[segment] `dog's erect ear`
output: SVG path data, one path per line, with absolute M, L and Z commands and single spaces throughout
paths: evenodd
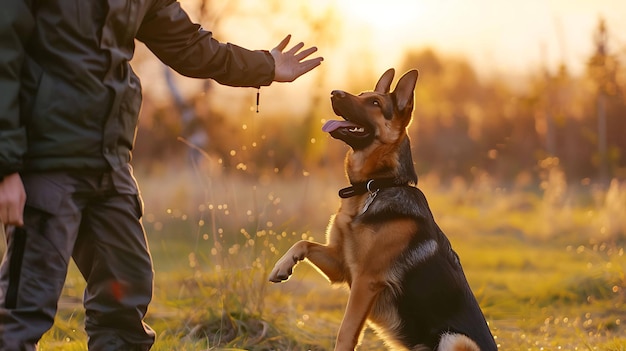
M 396 86 L 394 92 L 396 96 L 397 106 L 398 110 L 403 111 L 408 107 L 412 108 L 414 93 L 415 88 L 418 76 L 418 70 L 411 70 L 406 73 L 401 77 Z
M 392 68 L 390 68 L 382 75 L 377 83 L 375 88 L 374 91 L 382 94 L 386 94 L 389 93 L 391 84 L 395 74 L 395 70 Z

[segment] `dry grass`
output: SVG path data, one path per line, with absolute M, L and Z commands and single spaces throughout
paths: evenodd
M 331 287 L 313 268 L 301 264 L 290 281 L 276 285 L 266 282 L 269 270 L 280 255 L 291 243 L 302 238 L 323 241 L 326 222 L 338 205 L 337 190 L 345 184 L 342 178 L 323 174 L 305 175 L 291 181 L 272 177 L 254 179 L 198 172 L 163 173 L 149 176 L 137 173 L 146 202 L 145 223 L 157 271 L 154 301 L 147 320 L 159 334 L 154 350 L 330 350 L 348 297 L 345 288 Z M 420 185 L 429 199 L 433 213 L 460 255 L 467 275 L 502 350 L 625 350 L 624 327 L 626 320 L 626 260 L 624 256 L 626 185 L 615 181 L 604 190 L 590 186 L 569 189 L 562 178 L 553 176 L 537 191 L 498 188 L 485 179 L 470 185 L 460 181 L 444 187 L 433 177 L 422 177 Z M 41 350 L 85 350 L 86 337 L 82 329 L 83 313 L 80 303 L 84 284 L 74 268 L 69 274 L 55 327 L 43 339 Z M 369 330 L 365 333 L 360 350 L 382 350 L 382 342 Z

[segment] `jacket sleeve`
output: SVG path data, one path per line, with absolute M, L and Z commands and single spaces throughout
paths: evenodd
M 19 97 L 21 70 L 25 54 L 24 45 L 34 26 L 34 21 L 29 8 L 23 0 L 10 0 L 3 2 L 0 14 L 0 149 L 0 178 L 21 170 L 24 156 L 27 147 L 26 132 L 20 121 L 20 108 Z
M 198 24 L 192 23 L 187 14 L 177 1 L 168 1 L 168 4 L 146 15 L 137 34 L 137 39 L 143 42 L 159 59 L 182 75 L 197 78 L 211 78 L 224 85 L 243 87 L 256 87 L 270 85 L 274 77 L 274 59 L 268 51 L 260 50 L 253 51 L 228 43 L 221 43 L 214 39 L 211 32 L 203 30 Z

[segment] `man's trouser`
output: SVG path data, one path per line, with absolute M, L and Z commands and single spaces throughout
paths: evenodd
M 95 173 L 48 172 L 22 175 L 27 197 L 24 218 L 25 226 L 8 235 L 8 245 L 0 269 L 0 351 L 34 350 L 39 339 L 52 326 L 70 261 L 72 257 L 87 283 L 84 294 L 85 322 L 89 349 L 99 351 L 148 350 L 154 342 L 154 332 L 142 321 L 152 296 L 153 270 L 145 234 L 141 223 L 142 205 L 130 168 L 117 172 Z

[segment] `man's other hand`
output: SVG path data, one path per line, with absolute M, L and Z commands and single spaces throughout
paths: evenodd
M 0 183 L 0 222 L 5 226 L 23 226 L 23 215 L 26 198 L 26 194 L 24 188 L 20 175 L 18 173 L 14 173 L 4 177 L 4 178 Z

